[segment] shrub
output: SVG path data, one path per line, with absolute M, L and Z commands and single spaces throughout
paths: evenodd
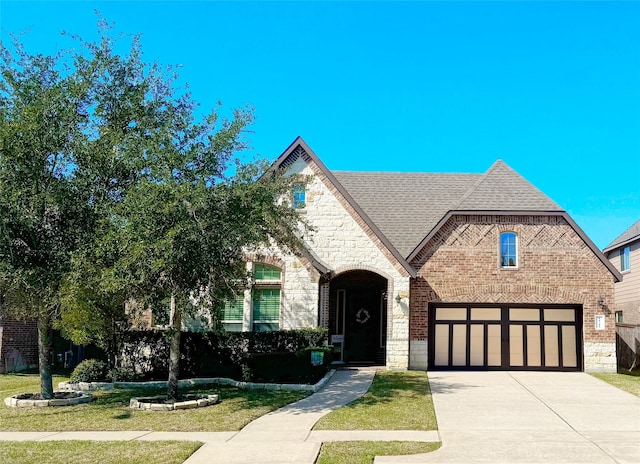
M 306 383 L 313 384 L 320 380 L 328 371 L 332 360 L 331 356 L 332 352 L 329 347 L 306 347 L 294 353 L 287 352 L 258 353 L 247 356 L 242 364 L 242 380 L 253 382 L 282 383 Z M 318 365 L 312 365 L 312 352 L 322 352 L 322 363 Z
M 262 370 L 255 371 L 254 367 L 256 356 L 263 354 L 288 353 L 288 358 L 294 358 L 300 350 L 321 345 L 327 340 L 327 329 L 300 329 L 269 332 L 220 333 L 214 332 L 183 332 L 181 342 L 180 377 L 228 377 L 236 379 L 243 379 L 263 377 Z M 165 331 L 133 331 L 127 333 L 124 340 L 123 363 L 136 373 L 138 378 L 155 379 L 163 379 L 167 377 L 169 347 Z M 266 355 L 265 362 L 271 365 L 270 357 Z
M 120 366 L 122 367 L 113 368 L 108 371 L 107 375 L 107 379 L 112 382 L 128 382 L 140 380 L 140 376 L 130 367 L 124 367 Z
M 106 380 L 106 364 L 102 361 L 95 359 L 86 359 L 78 364 L 70 376 L 70 382 L 97 382 Z

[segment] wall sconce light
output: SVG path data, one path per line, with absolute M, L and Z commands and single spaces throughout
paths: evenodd
M 399 293 L 395 298 L 395 301 L 399 304 L 401 302 L 402 298 Z
M 604 298 L 601 296 L 599 296 L 597 302 L 598 306 L 602 308 L 603 306 L 604 308 Z

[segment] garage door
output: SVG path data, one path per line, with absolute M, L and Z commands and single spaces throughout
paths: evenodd
M 429 369 L 523 370 L 582 371 L 582 307 L 574 305 L 535 305 L 513 304 L 509 305 L 459 304 L 430 304 L 429 309 L 429 352 Z

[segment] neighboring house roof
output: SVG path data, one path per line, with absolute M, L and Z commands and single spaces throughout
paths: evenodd
M 603 251 L 605 253 L 629 244 L 637 240 L 640 240 L 640 220 L 635 223 L 609 244 Z
M 409 263 L 434 234 L 453 214 L 545 214 L 562 216 L 578 234 L 616 279 L 621 281 L 621 275 L 565 211 L 552 200 L 501 160 L 497 160 L 485 174 L 375 172 L 330 171 L 304 141 L 298 136 L 273 164 L 272 168 L 284 167 L 292 154 L 299 146 L 318 167 L 407 271 L 414 277 L 415 272 Z

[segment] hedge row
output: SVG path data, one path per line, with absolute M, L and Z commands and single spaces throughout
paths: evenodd
M 325 361 L 322 366 L 314 369 L 303 368 L 311 363 L 305 359 L 310 355 L 305 349 L 326 345 L 327 329 L 301 329 L 295 330 L 268 332 L 219 333 L 209 332 L 182 332 L 181 343 L 180 377 L 226 377 L 246 381 L 289 382 L 297 383 L 310 381 L 314 378 L 325 374 L 330 363 L 330 351 L 326 349 Z M 131 331 L 124 337 L 122 363 L 123 367 L 133 371 L 137 379 L 164 379 L 168 374 L 169 345 L 167 331 Z M 280 360 L 272 362 L 272 358 Z

